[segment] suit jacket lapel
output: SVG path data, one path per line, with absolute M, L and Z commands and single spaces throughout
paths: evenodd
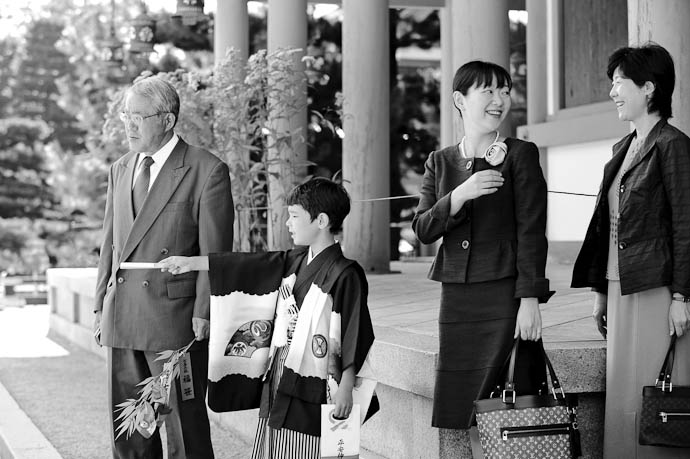
M 131 228 L 134 220 L 133 212 L 132 193 L 132 185 L 138 154 L 132 154 L 131 158 L 122 164 L 125 169 L 124 173 L 119 176 L 120 183 L 115 183 L 115 188 L 120 194 L 120 207 L 116 209 L 116 213 L 121 220 L 124 228 Z
M 143 204 L 142 208 L 132 224 L 131 230 L 124 245 L 121 260 L 126 260 L 131 254 L 157 218 L 183 179 L 190 167 L 183 164 L 188 145 L 180 138 L 177 144 L 162 167 Z M 129 203 L 130 210 L 129 215 L 133 215 L 131 197 Z
M 642 146 L 631 160 L 628 167 L 623 176 L 623 180 L 627 174 L 643 160 L 643 158 L 649 154 L 657 139 L 661 130 L 667 121 L 662 119 L 655 125 L 647 136 Z
M 632 134 L 630 134 L 620 142 L 613 147 L 613 157 L 606 165 L 604 169 L 604 178 L 602 184 L 602 194 L 606 194 L 619 170 L 624 160 L 632 139 Z

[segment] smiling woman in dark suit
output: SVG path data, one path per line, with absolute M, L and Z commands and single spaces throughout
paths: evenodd
M 413 222 L 414 231 L 421 242 L 428 243 L 444 238 L 428 277 L 441 283 L 441 305 L 439 319 L 440 345 L 434 398 L 433 425 L 442 428 L 467 429 L 474 424 L 473 400 L 488 396 L 515 337 L 535 342 L 541 338 L 541 319 L 539 303 L 546 301 L 551 294 L 545 272 L 547 241 L 545 236 L 547 189 L 539 163 L 537 146 L 531 143 L 512 138 L 501 138 L 497 129 L 510 110 L 512 81 L 506 69 L 493 63 L 473 61 L 464 65 L 456 72 L 453 83 L 453 101 L 461 115 L 465 135 L 460 143 L 431 153 L 426 163 L 419 204 Z M 526 343 L 522 348 L 516 383 L 519 394 L 534 393 L 544 379 L 544 365 L 539 352 L 532 352 L 534 343 Z M 473 428 L 472 439 L 477 443 Z
M 619 120 L 631 122 L 635 130 L 613 146 L 613 156 L 604 169 L 604 176 L 594 212 L 582 247 L 575 264 L 572 287 L 592 287 L 595 292 L 593 316 L 601 333 L 607 340 L 607 359 L 604 458 L 690 458 L 690 449 L 663 448 L 637 445 L 642 386 L 654 384 L 672 334 L 685 335 L 690 329 L 690 138 L 666 122 L 672 115 L 671 103 L 675 80 L 674 64 L 670 55 L 663 47 L 651 44 L 637 48 L 627 47 L 618 49 L 609 58 L 607 73 L 612 82 L 610 96 L 617 106 Z M 684 338 L 677 341 L 673 384 L 690 384 L 690 339 Z

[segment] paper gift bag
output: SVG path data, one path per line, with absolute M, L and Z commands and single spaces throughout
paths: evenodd
M 352 411 L 349 417 L 344 420 L 336 419 L 332 416 L 336 405 L 330 404 L 324 404 L 321 408 L 321 434 L 320 445 L 322 459 L 359 459 L 360 433 L 360 409 L 359 405 L 353 405 Z
M 363 424 L 371 403 L 374 390 L 377 384 L 377 381 L 373 379 L 363 378 L 356 378 L 356 382 L 352 392 L 353 404 L 359 406 L 360 414 L 360 424 Z M 334 397 L 337 392 L 339 385 L 330 374 L 327 381 L 328 385 L 327 402 L 332 403 L 332 397 Z

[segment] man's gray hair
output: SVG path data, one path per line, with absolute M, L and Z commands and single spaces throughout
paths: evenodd
M 173 85 L 158 77 L 152 76 L 152 77 L 142 79 L 136 82 L 129 88 L 128 93 L 137 95 L 145 98 L 150 101 L 152 107 L 156 113 L 171 113 L 175 115 L 176 122 L 179 116 L 180 104 L 179 96 Z

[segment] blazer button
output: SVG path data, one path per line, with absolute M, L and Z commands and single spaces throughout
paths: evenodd
M 142 287 L 144 287 L 145 288 L 149 286 L 149 281 L 145 280 L 142 283 Z
M 123 281 L 125 281 L 123 277 L 118 277 L 117 280 L 118 283 L 121 284 L 125 282 Z
M 466 165 L 466 169 L 469 170 L 472 168 L 473 163 L 472 161 L 468 161 Z
M 461 242 L 461 247 L 466 250 L 467 249 L 468 249 L 470 244 L 468 240 L 465 240 Z
M 623 186 L 622 184 L 619 189 L 620 193 L 623 193 L 625 188 L 624 184 Z
M 626 242 L 620 242 L 618 246 L 619 249 L 622 250 L 626 249 L 628 245 Z
M 164 249 L 161 249 L 160 253 L 164 255 L 167 255 L 169 252 L 167 248 L 162 248 Z

